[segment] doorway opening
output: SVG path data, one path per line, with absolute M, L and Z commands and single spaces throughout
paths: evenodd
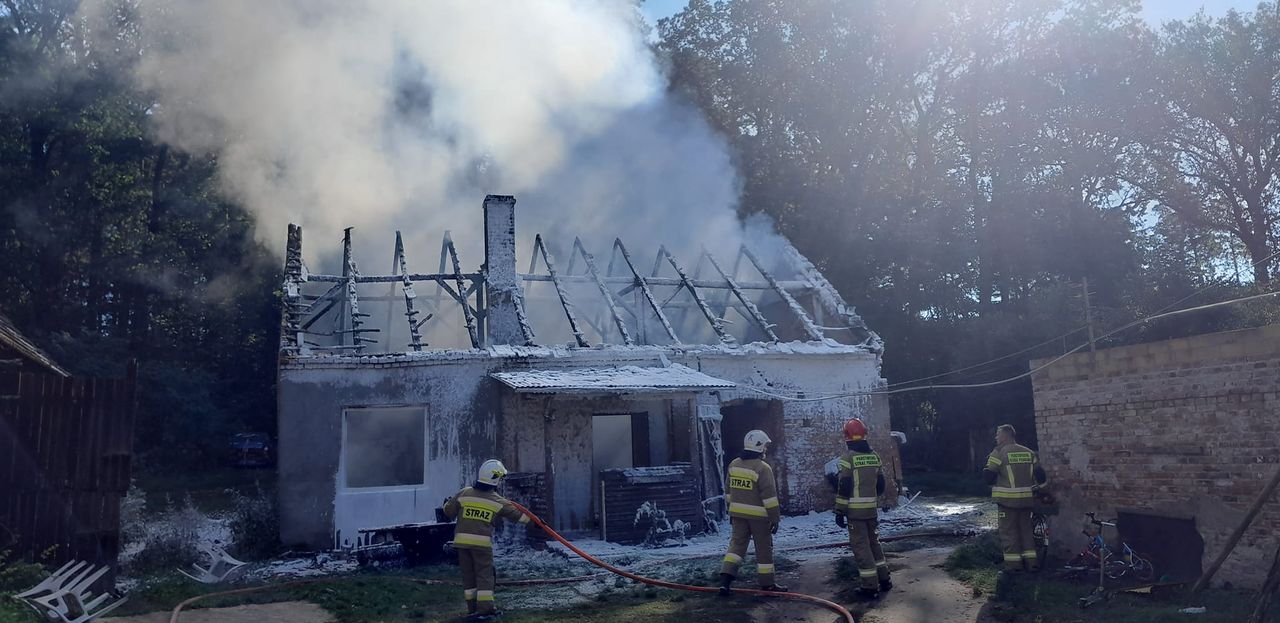
M 768 462 L 775 467 L 775 475 L 785 456 L 786 449 L 783 441 L 782 402 L 775 400 L 744 399 L 732 401 L 722 404 L 720 410 L 722 417 L 721 427 L 724 456 L 724 463 L 721 468 L 727 470 L 729 463 L 741 453 L 745 436 L 751 430 L 761 429 L 773 440 L 768 455 L 773 458 Z
M 1167 577 L 1173 580 L 1194 580 L 1202 575 L 1202 559 L 1204 551 L 1204 542 L 1196 527 L 1194 518 L 1164 515 L 1138 510 L 1117 510 L 1117 530 L 1125 542 L 1137 553 L 1151 562 L 1154 569 L 1155 577 Z

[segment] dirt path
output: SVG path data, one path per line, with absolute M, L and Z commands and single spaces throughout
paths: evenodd
M 835 595 L 836 587 L 829 583 L 834 573 L 834 566 L 840 555 L 829 550 L 818 550 L 801 558 L 792 556 L 799 564 L 798 569 L 780 574 L 777 580 L 791 591 L 803 593 L 839 602 Z M 751 612 L 751 623 L 830 623 L 841 620 L 839 616 L 831 611 L 816 605 L 785 600 L 770 600 L 761 600 L 760 605 Z
M 846 554 L 842 552 L 817 552 L 795 560 L 801 564 L 797 570 L 782 575 L 779 580 L 792 590 L 832 600 L 847 607 L 861 623 L 988 623 L 989 619 L 981 612 L 987 597 L 974 597 L 970 588 L 950 577 L 941 567 L 952 547 L 932 547 L 888 554 L 895 587 L 876 601 L 845 601 L 836 596 L 841 587 L 833 583 L 836 562 Z M 752 623 L 832 623 L 841 619 L 831 611 L 807 604 L 769 600 L 752 611 Z
M 862 620 L 868 623 L 908 623 L 922 621 L 933 623 L 985 623 L 988 619 L 980 613 L 987 600 L 985 596 L 975 597 L 971 588 L 950 577 L 941 566 L 953 548 L 949 547 L 932 547 L 902 553 L 897 560 L 890 559 L 893 576 L 894 588 L 872 605 Z
M 331 623 L 337 620 L 325 610 L 312 603 L 295 601 L 277 603 L 184 611 L 181 616 L 180 623 Z M 165 612 L 137 616 L 101 619 L 105 623 L 168 623 L 170 614 Z

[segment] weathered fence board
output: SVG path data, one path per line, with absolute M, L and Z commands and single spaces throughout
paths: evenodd
M 16 373 L 0 386 L 16 393 L 0 396 L 0 549 L 8 549 L 16 557 L 56 564 L 75 559 L 114 565 L 119 551 L 120 503 L 129 486 L 132 464 L 133 421 L 136 398 L 136 368 L 131 365 L 124 379 L 85 379 L 30 372 Z

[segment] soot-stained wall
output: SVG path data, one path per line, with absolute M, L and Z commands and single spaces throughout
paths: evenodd
M 367 365 L 338 367 L 329 362 L 294 363 L 281 371 L 279 394 L 279 495 L 282 542 L 315 547 L 356 542 L 355 528 L 430 520 L 444 497 L 451 495 L 495 449 L 494 413 L 497 409 L 487 374 L 495 362 L 481 360 L 437 362 L 406 367 Z M 359 407 L 394 407 L 398 406 L 424 406 L 426 410 L 426 483 L 422 486 L 344 492 L 338 477 L 341 466 L 344 409 Z
M 708 405 L 775 399 L 744 387 L 749 386 L 784 395 L 824 396 L 872 391 L 883 386 L 877 355 L 852 349 L 810 348 L 801 353 L 766 347 L 734 349 L 713 348 L 681 350 L 657 347 L 579 350 L 523 349 L 496 351 L 459 351 L 419 356 L 300 358 L 283 363 L 279 375 L 279 492 L 282 538 L 286 544 L 319 547 L 357 543 L 355 528 L 430 520 L 443 499 L 471 480 L 480 461 L 498 455 L 515 472 L 546 473 L 558 526 L 585 530 L 593 524 L 591 416 L 602 412 L 666 414 L 662 427 L 650 424 L 650 452 L 661 462 L 692 462 L 703 483 L 714 483 L 700 445 L 696 414 Z M 896 448 L 889 439 L 888 401 L 869 396 L 850 396 L 816 402 L 778 401 L 781 432 L 771 459 L 779 479 L 780 499 L 787 514 L 830 509 L 834 498 L 824 479 L 824 464 L 844 451 L 839 428 L 848 417 L 861 416 L 872 428 L 872 443 L 884 458 L 891 485 L 899 474 Z M 347 408 L 422 406 L 426 409 L 426 482 L 423 486 L 350 491 L 342 487 L 343 412 Z M 740 385 L 737 389 L 708 393 L 644 395 L 604 399 L 515 395 L 488 375 L 499 370 L 624 366 L 661 366 L 664 360 L 688 366 Z M 741 439 L 725 439 L 725 451 L 731 455 L 741 450 Z M 707 485 L 708 496 L 719 493 Z

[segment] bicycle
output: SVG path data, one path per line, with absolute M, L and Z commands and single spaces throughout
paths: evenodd
M 1063 569 L 1083 578 L 1086 572 L 1099 568 L 1099 587 L 1101 588 L 1104 576 L 1113 580 L 1118 580 L 1127 575 L 1142 581 L 1150 581 L 1154 576 L 1154 568 L 1150 561 L 1137 554 L 1127 543 L 1121 541 L 1118 551 L 1106 543 L 1103 534 L 1106 527 L 1116 528 L 1116 522 L 1098 520 L 1094 513 L 1086 513 L 1091 523 L 1097 527 L 1096 533 L 1086 529 L 1081 532 L 1090 539 L 1088 547 L 1071 559 Z

